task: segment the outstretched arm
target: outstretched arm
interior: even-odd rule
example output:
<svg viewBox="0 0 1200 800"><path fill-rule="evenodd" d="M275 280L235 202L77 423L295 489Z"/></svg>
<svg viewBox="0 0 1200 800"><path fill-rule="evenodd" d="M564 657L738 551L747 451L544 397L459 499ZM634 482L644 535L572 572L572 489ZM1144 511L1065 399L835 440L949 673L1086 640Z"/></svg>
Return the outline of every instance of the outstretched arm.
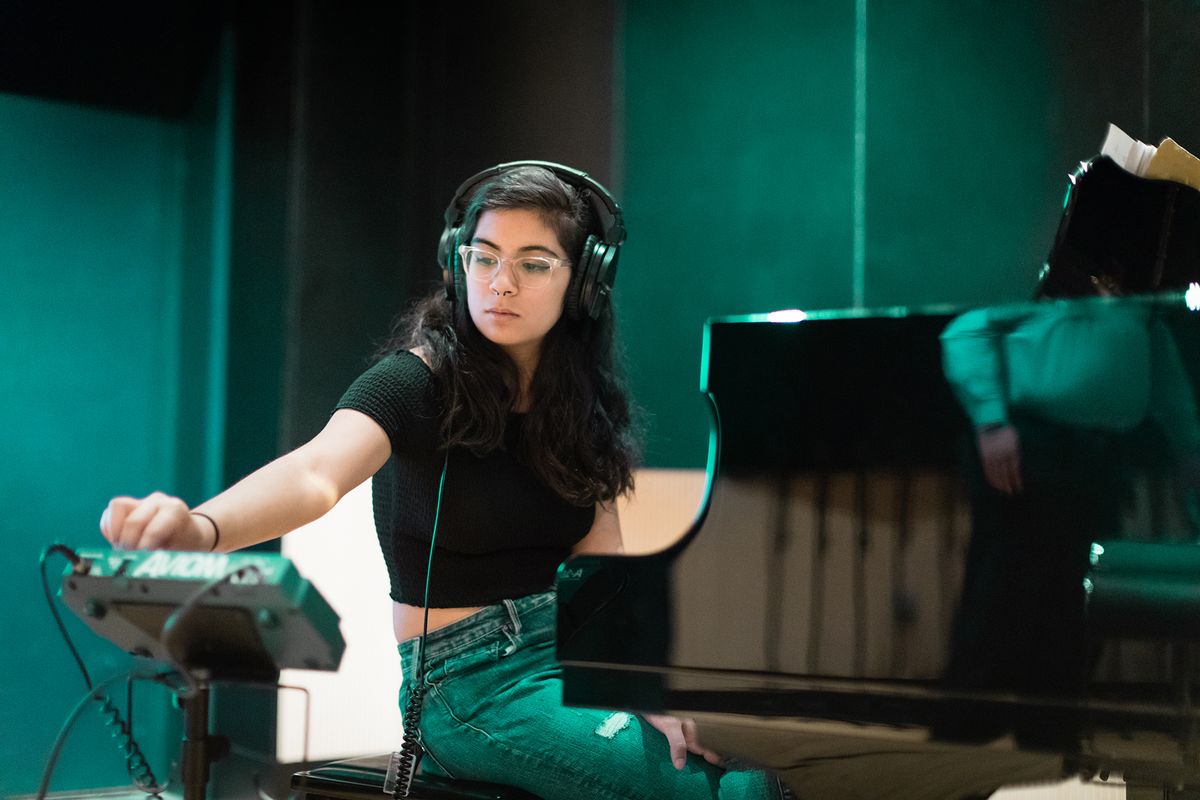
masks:
<svg viewBox="0 0 1200 800"><path fill-rule="evenodd" d="M390 439L376 421L356 410L342 409L335 412L323 430L309 442L262 467L217 496L191 510L181 499L157 492L143 498L117 497L111 500L100 519L100 530L113 546L124 549L212 550L231 551L278 537L325 514L349 491L371 476L385 463L391 452ZM215 521L220 530L220 543L216 543Z"/></svg>

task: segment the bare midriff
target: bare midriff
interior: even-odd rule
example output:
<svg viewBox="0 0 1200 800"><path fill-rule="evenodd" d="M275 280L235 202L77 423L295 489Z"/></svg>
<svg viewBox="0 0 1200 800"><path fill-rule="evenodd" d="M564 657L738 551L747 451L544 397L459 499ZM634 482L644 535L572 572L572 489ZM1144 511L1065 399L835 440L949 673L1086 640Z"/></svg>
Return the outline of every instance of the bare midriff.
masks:
<svg viewBox="0 0 1200 800"><path fill-rule="evenodd" d="M399 642L421 635L424 628L425 609L417 606L393 602L393 623L395 639ZM483 607L471 607L467 608L429 608L428 630L432 631L463 619L480 610Z"/></svg>

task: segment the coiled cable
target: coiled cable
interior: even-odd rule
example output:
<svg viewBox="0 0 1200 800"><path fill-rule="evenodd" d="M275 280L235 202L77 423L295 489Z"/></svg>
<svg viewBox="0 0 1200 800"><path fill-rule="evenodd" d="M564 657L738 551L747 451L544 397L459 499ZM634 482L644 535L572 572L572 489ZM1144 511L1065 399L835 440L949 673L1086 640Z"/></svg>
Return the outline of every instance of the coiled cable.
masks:
<svg viewBox="0 0 1200 800"><path fill-rule="evenodd" d="M111 731L111 735L117 742L118 749L125 757L127 770L135 785L141 790L149 794L157 796L160 790L153 772L132 735L131 726L123 719L119 710L108 695L93 695L93 699L100 705L100 714Z"/></svg>
<svg viewBox="0 0 1200 800"><path fill-rule="evenodd" d="M91 699L100 704L100 714L111 729L113 738L118 739L118 747L125 757L127 770L135 787L151 796L159 796L166 786L160 786L149 765L132 735L132 725L124 720L119 710L109 696L93 691L93 683L89 673L62 620L52 596L46 571L47 560L54 553L62 554L78 569L84 561L75 551L63 544L55 543L44 548L39 559L39 572L44 595L49 609L61 634L81 673ZM57 750L47 767L44 784L39 793L44 795L57 755ZM132 694L132 674L127 679L127 697L131 706ZM86 701L80 703L80 710L86 705Z"/></svg>
<svg viewBox="0 0 1200 800"><path fill-rule="evenodd" d="M419 643L418 663L414 674L413 685L403 716L403 733L400 751L392 757L398 771L396 784L392 793L394 798L409 798L412 783L425 750L419 726L423 700L428 687L425 681L425 646L428 630L430 583L435 545L449 457L449 449L447 446L439 482L431 538L424 593L424 608L423 629Z"/></svg>
<svg viewBox="0 0 1200 800"><path fill-rule="evenodd" d="M109 687L121 680L131 679L132 672L115 676L104 681L94 687L89 687L87 692L76 705L61 728L49 755L36 796L36 800L44 800L48 792L52 774L70 731L86 706L92 701L100 700ZM165 786L139 784L138 788L157 797L165 790Z"/></svg>
<svg viewBox="0 0 1200 800"><path fill-rule="evenodd" d="M398 768L397 781L393 796L400 798L409 797L413 780L424 752L419 726L423 702L427 687L423 682L417 684L410 693L403 717L403 731L401 747L398 756L397 764Z"/></svg>

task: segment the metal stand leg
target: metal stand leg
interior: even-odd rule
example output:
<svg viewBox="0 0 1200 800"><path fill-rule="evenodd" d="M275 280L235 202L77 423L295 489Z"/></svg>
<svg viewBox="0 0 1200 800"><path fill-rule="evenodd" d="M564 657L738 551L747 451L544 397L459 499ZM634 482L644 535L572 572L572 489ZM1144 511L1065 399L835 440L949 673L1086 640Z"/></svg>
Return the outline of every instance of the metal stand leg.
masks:
<svg viewBox="0 0 1200 800"><path fill-rule="evenodd" d="M194 696L179 701L184 712L185 726L182 755L183 767L184 800L206 800L207 787L210 775L210 765L224 756L229 748L225 738L209 736L209 713L210 689L207 680L196 680Z"/></svg>

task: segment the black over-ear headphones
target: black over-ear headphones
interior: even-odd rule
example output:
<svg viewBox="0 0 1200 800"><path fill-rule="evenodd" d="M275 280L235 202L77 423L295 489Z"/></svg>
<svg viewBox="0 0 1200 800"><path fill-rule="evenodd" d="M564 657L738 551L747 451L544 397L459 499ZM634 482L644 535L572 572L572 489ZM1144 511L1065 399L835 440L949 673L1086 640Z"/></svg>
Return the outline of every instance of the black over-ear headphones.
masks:
<svg viewBox="0 0 1200 800"><path fill-rule="evenodd" d="M458 249L463 240L461 228L469 200L480 185L508 171L523 167L539 167L549 170L565 183L583 192L587 197L595 218L601 222L604 231L601 236L588 234L581 254L573 261L571 282L565 300L565 313L572 320L598 319L615 282L619 249L626 236L621 209L608 191L586 173L559 164L542 161L519 161L500 164L483 171L468 179L459 187L445 213L445 225L438 247L438 262L444 273L446 296L455 303L461 268Z"/></svg>

